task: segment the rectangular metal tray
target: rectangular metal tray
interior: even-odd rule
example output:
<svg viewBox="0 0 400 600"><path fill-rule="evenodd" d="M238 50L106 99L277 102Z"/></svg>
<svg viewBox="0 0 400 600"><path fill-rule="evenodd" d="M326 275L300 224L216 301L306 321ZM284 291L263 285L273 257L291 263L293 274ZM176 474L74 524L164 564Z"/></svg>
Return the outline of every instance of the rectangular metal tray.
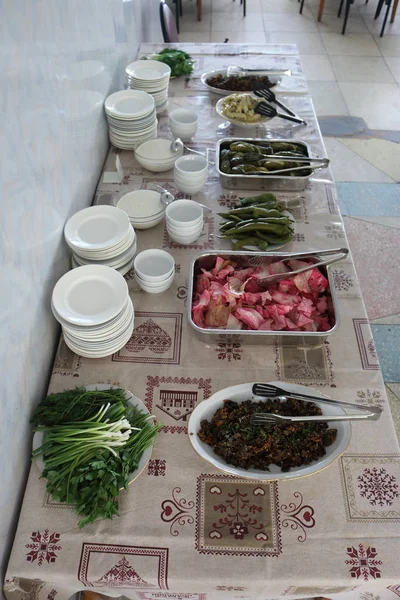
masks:
<svg viewBox="0 0 400 600"><path fill-rule="evenodd" d="M308 157L312 156L310 147L306 142L296 139L281 139L232 137L222 139L217 142L216 151L216 169L219 175L222 186L229 189L256 190L296 191L303 191L306 187L310 179L311 175L303 176L253 175L239 175L223 173L220 169L220 154L221 148L224 144L236 141L242 141L250 143L257 142L284 142L300 144L306 147Z"/></svg>
<svg viewBox="0 0 400 600"><path fill-rule="evenodd" d="M329 282L329 290L332 302L331 320L334 324L330 330L322 332L265 331L220 329L216 328L204 329L199 327L193 322L191 309L194 293L194 279L203 267L208 270L214 267L217 255L227 259L231 258L245 267L250 258L254 258L255 254L238 251L220 251L204 252L196 256L191 262L189 276L187 309L188 321L202 341L210 342L214 336L239 335L242 342L268 344L278 341L286 346L297 346L301 345L312 346L320 345L329 336L337 330L339 325L338 303L332 274L329 267L321 268L322 273L326 276ZM263 256L273 261L302 256L301 252L296 253L274 252L260 252L255 256Z"/></svg>

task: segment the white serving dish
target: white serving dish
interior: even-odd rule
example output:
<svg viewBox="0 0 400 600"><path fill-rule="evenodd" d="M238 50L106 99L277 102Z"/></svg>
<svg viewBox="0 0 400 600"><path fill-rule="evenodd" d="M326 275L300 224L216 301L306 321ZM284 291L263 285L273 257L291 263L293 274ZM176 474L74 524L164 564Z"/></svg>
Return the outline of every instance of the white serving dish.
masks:
<svg viewBox="0 0 400 600"><path fill-rule="evenodd" d="M189 439L196 452L206 461L224 472L237 477L266 481L271 480L287 480L313 474L318 472L327 467L345 451L350 441L351 435L351 424L347 421L331 423L333 428L337 429L337 436L335 442L326 448L326 455L310 464L292 469L288 472L282 472L278 466L270 465L270 472L253 469L248 470L227 464L222 458L216 455L211 447L200 440L198 434L202 420L211 420L218 408L222 407L224 399L229 399L239 403L249 400L258 401L265 400L265 398L252 395L252 389L253 383L245 383L220 390L196 406L189 419L188 428ZM324 398L323 394L318 390L300 385L286 383L281 382L268 382L294 393L310 394ZM321 409L323 414L338 415L346 415L345 411L339 406L315 402Z"/></svg>
<svg viewBox="0 0 400 600"><path fill-rule="evenodd" d="M222 70L215 70L202 74L200 79L201 79L202 84L212 92L218 95L225 96L230 95L234 93L241 93L241 92L230 90L224 90L211 86L207 83L207 79L213 76L221 74L225 76L228 70L224 69ZM282 77L277 75L268 75L268 72L263 74L267 75L271 82L274 83L274 87L279 85L282 81Z"/></svg>
<svg viewBox="0 0 400 600"><path fill-rule="evenodd" d="M117 207L125 212L130 219L141 221L161 216L165 211L166 207L161 201L161 193L153 190L135 190L122 196L117 203Z"/></svg>
<svg viewBox="0 0 400 600"><path fill-rule="evenodd" d="M249 122L245 122L238 119L234 119L225 115L223 111L224 103L228 100L230 96L225 97L220 99L217 103L215 108L218 115L224 119L232 123L241 127L250 127L254 128L267 122L271 120L271 118L260 115L258 121ZM257 100L262 100L251 94L242 94L247 95L253 96L252 97ZM231 95L237 95L236 94L229 94Z"/></svg>

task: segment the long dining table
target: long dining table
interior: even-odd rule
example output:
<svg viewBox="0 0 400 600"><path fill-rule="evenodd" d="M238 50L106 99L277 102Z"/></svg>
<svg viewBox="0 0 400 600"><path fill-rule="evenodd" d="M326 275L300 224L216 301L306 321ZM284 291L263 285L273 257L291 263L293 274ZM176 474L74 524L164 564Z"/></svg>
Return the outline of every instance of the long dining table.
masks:
<svg viewBox="0 0 400 600"><path fill-rule="evenodd" d="M219 212L234 205L248 191L223 189L211 157L217 140L231 136L303 139L319 157L326 155L316 115L295 45L180 44L196 61L192 77L170 80L169 107L187 106L199 112L199 128L189 147L210 153L209 176L202 192L193 197L214 210L206 215L203 234L195 243L182 247L169 240L164 223L150 230L137 232L138 250L163 247L176 258L176 275L172 287L161 295L149 295L139 290L131 271L126 276L135 309L135 331L125 347L108 358L88 359L75 355L60 338L48 392L57 392L80 385L103 383L120 386L134 392L164 426L158 435L150 461L138 479L119 498L120 516L110 520L100 520L79 530L73 509L50 498L35 463L31 467L4 588L7 600L65 600L82 589L140 600L200 600L301 598L318 596L362 600L393 600L400 595L400 452L371 331L351 255L332 268L341 326L323 342L314 345L282 344L279 337L271 344L246 343L242 336L217 335L204 342L196 336L187 319L189 263L199 252L230 248L228 243L218 238ZM194 407L217 391L236 384L254 381L281 381L311 386L337 400L380 406L383 411L378 422L353 422L351 441L343 454L325 469L310 476L296 479L261 481L237 478L223 473L196 454L187 436L188 419ZM200 81L201 73L231 65L290 70L276 91L285 103L308 123L305 127L274 118L267 125L244 131L219 118L214 107L219 97L209 92ZM332 176L329 169L315 174L304 192L277 192L283 202L296 198L294 239L284 250L296 252L348 245ZM119 151L111 146L104 170L113 172L118 153L124 173L122 183L105 183L100 179L93 203L110 204L128 191L162 185L178 196L172 172L152 173L139 166L132 151ZM167 112L159 115L159 136L169 137ZM142 44L140 57L161 48L158 44Z"/></svg>

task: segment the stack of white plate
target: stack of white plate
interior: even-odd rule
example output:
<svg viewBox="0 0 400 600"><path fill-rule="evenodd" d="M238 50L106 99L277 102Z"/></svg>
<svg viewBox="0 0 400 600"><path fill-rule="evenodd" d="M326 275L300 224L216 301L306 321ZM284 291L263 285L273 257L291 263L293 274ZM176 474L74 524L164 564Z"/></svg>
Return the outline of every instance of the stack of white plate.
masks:
<svg viewBox="0 0 400 600"><path fill-rule="evenodd" d="M83 209L71 217L65 225L64 233L67 243L73 252L72 259L72 267L75 268L84 265L98 264L118 270L121 275L125 275L131 268L137 247L135 232L126 213L118 208L106 205L100 205Z"/></svg>
<svg viewBox="0 0 400 600"><path fill-rule="evenodd" d="M53 291L51 304L52 312L61 325L65 343L74 352L79 355L90 358L99 358L111 355L124 347L131 337L134 327L134 309L128 293L128 287L124 278L116 271L107 266L97 265L90 265L77 268L65 274L56 284Z"/></svg>
<svg viewBox="0 0 400 600"><path fill-rule="evenodd" d="M167 108L168 100L168 86L171 73L170 67L164 63L152 60L138 60L128 65L125 70L126 76L126 87L132 89L142 90L151 94L154 99L157 113L160 113Z"/></svg>
<svg viewBox="0 0 400 600"><path fill-rule="evenodd" d="M161 202L161 193L151 190L138 190L128 193L121 197L117 203L117 207L126 213L129 218L131 225L138 229L148 229L157 225L164 219L166 209L166 205Z"/></svg>
<svg viewBox="0 0 400 600"><path fill-rule="evenodd" d="M155 102L152 96L144 91L128 89L113 94L106 99L104 105L109 127L109 135L111 143L116 147L122 149L134 149L146 140L157 138L157 126L158 122L156 116Z"/></svg>

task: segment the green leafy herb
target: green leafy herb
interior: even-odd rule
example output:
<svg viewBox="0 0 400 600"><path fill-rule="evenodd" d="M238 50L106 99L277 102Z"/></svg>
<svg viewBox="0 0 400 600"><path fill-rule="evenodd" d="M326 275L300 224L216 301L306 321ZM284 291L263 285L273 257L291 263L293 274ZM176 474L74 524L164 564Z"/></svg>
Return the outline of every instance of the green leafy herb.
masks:
<svg viewBox="0 0 400 600"><path fill-rule="evenodd" d="M47 396L37 408L32 418L33 423L39 424L34 431L44 431L44 444L33 452L33 459L42 454L45 466L42 476L47 479L47 490L55 500L75 505L75 510L82 518L78 524L82 527L98 518L111 518L118 514L118 495L121 488L127 488L129 481L129 474L136 470L143 452L151 445L157 432L163 425L154 425L148 415L128 403L125 391L121 389L99 390L89 391L82 387Z"/></svg>
<svg viewBox="0 0 400 600"><path fill-rule="evenodd" d="M189 54L181 50L170 48L166 48L157 53L145 57L148 59L157 60L166 64L171 67L171 76L176 77L184 75L189 75L193 72L194 62Z"/></svg>

